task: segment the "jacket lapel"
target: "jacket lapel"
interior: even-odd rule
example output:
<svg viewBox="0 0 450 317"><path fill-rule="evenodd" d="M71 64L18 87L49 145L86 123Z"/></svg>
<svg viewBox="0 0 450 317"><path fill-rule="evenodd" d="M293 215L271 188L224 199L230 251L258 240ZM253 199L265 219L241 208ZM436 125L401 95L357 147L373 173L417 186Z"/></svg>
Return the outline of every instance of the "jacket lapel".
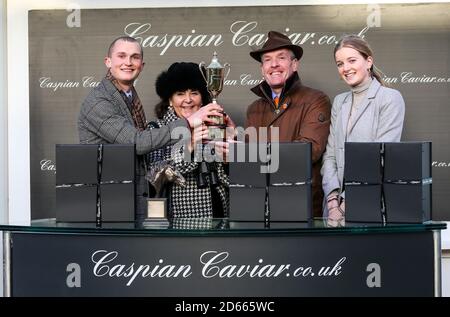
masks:
<svg viewBox="0 0 450 317"><path fill-rule="evenodd" d="M348 134L349 132L350 134L352 130L355 125L369 106L371 102L375 97L381 85L376 79L373 79L371 84L360 106L359 106L357 111L352 119L351 125L349 128Z"/></svg>
<svg viewBox="0 0 450 317"><path fill-rule="evenodd" d="M350 114L352 99L351 93L348 93L344 98L341 110L341 114L342 130L340 131L344 131L344 135L347 135L347 128L349 116Z"/></svg>
<svg viewBox="0 0 450 317"><path fill-rule="evenodd" d="M353 128L356 124L361 116L365 111L369 105L371 100L372 99L369 99L367 95L366 95L358 108L358 110L352 115L352 119L350 125L350 126L348 129L348 134L350 134ZM351 103L350 106L351 108Z"/></svg>
<svg viewBox="0 0 450 317"><path fill-rule="evenodd" d="M280 110L278 113L274 113L272 110L272 113L274 116L269 125L269 126L273 124L276 120L286 113L289 109L289 105L291 102L290 98L288 97L284 98L280 102ZM284 106L285 105L287 106Z"/></svg>
<svg viewBox="0 0 450 317"><path fill-rule="evenodd" d="M103 79L105 88L109 94L113 97L115 104L118 105L121 111L134 126L134 122L132 116L128 107L122 96L115 86L107 79Z"/></svg>

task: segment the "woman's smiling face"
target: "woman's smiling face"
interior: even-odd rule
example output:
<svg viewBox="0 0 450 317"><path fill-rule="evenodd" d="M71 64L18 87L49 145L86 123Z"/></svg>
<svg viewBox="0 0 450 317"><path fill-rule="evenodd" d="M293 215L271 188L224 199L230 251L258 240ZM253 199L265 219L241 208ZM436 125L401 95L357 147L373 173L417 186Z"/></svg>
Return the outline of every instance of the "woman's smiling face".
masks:
<svg viewBox="0 0 450 317"><path fill-rule="evenodd" d="M336 51L335 55L335 59L339 74L344 81L350 86L355 87L368 80L370 76L370 72L369 71L373 64L373 59L370 55L366 58L360 53L356 50L352 48L348 47L343 47Z"/></svg>
<svg viewBox="0 0 450 317"><path fill-rule="evenodd" d="M189 89L185 91L178 91L173 94L170 98L170 103L173 107L178 117L182 118L186 118L194 113L199 110L202 105L202 97L200 91L194 90Z"/></svg>

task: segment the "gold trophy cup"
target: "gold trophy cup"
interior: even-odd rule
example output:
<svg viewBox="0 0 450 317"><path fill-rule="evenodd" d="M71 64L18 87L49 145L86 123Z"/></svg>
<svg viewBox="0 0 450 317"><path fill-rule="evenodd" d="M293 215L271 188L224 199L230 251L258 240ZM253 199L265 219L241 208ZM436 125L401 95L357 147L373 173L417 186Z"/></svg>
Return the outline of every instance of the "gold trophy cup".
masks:
<svg viewBox="0 0 450 317"><path fill-rule="evenodd" d="M205 80L207 89L210 94L212 98L212 103L217 103L217 98L223 89L223 85L224 81L228 76L230 72L231 68L229 63L225 63L223 66L219 63L216 51L214 52L213 57L209 66L205 67L205 62L199 62L199 68L202 75ZM213 116L215 122L212 124L208 124L208 135L210 140L219 139L225 139L225 130L226 126L224 124L223 117Z"/></svg>

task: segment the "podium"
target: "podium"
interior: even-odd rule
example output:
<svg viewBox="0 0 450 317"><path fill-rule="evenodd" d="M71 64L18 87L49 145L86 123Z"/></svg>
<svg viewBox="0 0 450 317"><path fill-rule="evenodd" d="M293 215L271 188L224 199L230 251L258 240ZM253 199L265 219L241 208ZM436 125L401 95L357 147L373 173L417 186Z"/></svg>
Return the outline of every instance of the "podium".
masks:
<svg viewBox="0 0 450 317"><path fill-rule="evenodd" d="M446 224L434 222L406 224L346 223L344 227L328 228L326 219L318 219L308 222L273 222L268 229L263 222L237 222L224 219L212 219L199 229L159 228L146 228L135 222L105 223L100 228L94 223L57 222L53 219L33 220L30 225L0 224L3 234L5 257L5 291L7 296L84 296L221 297L371 296L441 296L441 268L440 231L446 228Z"/></svg>

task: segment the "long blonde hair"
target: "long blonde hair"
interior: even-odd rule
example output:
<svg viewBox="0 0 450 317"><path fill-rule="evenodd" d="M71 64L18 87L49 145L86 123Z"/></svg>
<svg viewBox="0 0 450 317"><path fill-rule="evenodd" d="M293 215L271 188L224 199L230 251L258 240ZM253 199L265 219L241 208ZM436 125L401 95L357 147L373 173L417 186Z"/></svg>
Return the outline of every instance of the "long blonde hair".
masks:
<svg viewBox="0 0 450 317"><path fill-rule="evenodd" d="M366 40L359 36L354 34L348 34L350 35L345 35L339 40L334 49L334 59L336 55L336 52L340 49L344 47L352 48L359 52L366 60L370 55L373 59L373 52ZM381 70L374 65L373 63L369 71L370 75L378 80L382 84L380 85L386 86L386 84L382 78L383 74Z"/></svg>

